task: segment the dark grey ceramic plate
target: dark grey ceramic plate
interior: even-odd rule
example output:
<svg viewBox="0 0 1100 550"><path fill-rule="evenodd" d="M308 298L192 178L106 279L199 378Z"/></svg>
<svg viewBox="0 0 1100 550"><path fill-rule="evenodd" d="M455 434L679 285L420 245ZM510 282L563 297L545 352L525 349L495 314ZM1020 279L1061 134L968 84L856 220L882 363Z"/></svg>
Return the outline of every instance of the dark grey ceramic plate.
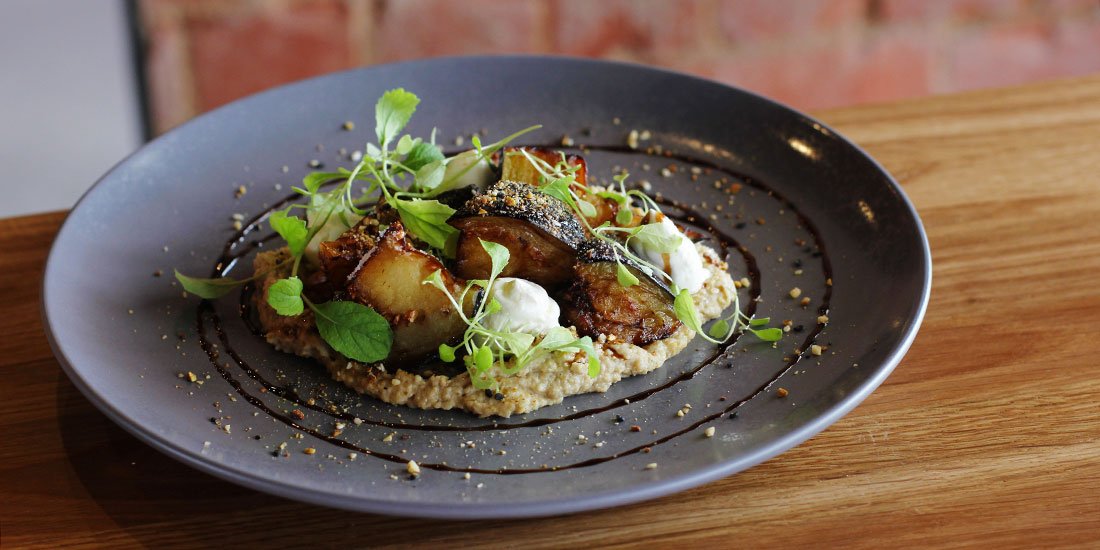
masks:
<svg viewBox="0 0 1100 550"><path fill-rule="evenodd" d="M442 59L362 69L296 83L234 103L169 132L119 164L87 193L65 222L51 252L44 281L44 312L55 353L75 384L108 416L144 441L185 463L228 480L285 497L338 508L402 515L465 518L549 515L619 505L680 491L748 468L804 441L852 409L886 378L915 337L930 290L930 254L918 216L890 175L864 153L825 125L753 94L712 82L638 66L567 59L519 57ZM723 351L698 341L655 373L617 383L607 394L578 396L528 415L491 421L452 411L426 412L382 404L338 387L316 365L270 350L239 316L236 293L216 302L197 327L198 300L184 298L169 276L173 268L192 274L210 273L225 244L236 238L232 215L253 219L284 198L316 159L329 168L349 165L346 155L372 138L374 101L383 91L400 85L424 100L409 129L424 136L436 125L448 146L458 136L486 130L490 139L538 122L545 126L524 143L554 143L564 135L593 148L586 154L593 175L604 180L620 165L667 197L694 205L698 228L727 236L733 273L758 282L741 293L745 304L758 294L757 313L792 322L793 329L776 348L744 338ZM651 132L638 153L621 150L631 129ZM426 466L419 480L404 476L406 458ZM199 345L204 339L223 353L213 364ZM806 308L787 295L795 285L812 301ZM331 437L339 417L363 419ZM654 145L677 156L673 159L643 153ZM262 227L241 237L246 244L267 235ZM819 335L817 317L826 308L829 321ZM224 342L214 330L214 315L221 319ZM807 351L814 342L826 350L818 357ZM201 385L177 376L195 372ZM357 124L352 132L340 128L347 119Z"/></svg>

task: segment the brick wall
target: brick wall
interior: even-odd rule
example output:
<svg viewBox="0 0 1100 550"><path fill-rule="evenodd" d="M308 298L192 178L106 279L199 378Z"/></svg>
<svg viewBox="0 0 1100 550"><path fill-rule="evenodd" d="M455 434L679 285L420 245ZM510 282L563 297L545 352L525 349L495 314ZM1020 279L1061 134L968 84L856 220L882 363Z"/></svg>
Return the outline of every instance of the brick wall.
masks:
<svg viewBox="0 0 1100 550"><path fill-rule="evenodd" d="M218 105L281 83L345 68L431 56L486 53L551 53L635 61L702 75L757 91L801 109L816 109L1100 72L1100 0L331 0L141 0L139 4L144 30L154 127L160 132Z"/></svg>

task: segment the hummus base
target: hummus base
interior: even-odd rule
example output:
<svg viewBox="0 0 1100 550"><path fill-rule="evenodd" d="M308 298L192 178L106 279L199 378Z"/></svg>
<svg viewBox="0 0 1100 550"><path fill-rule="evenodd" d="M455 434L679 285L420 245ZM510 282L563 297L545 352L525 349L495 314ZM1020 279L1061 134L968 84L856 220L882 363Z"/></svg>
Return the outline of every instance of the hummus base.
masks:
<svg viewBox="0 0 1100 550"><path fill-rule="evenodd" d="M280 316L267 303L268 288L287 273L273 267L288 255L287 249L259 253L254 262L255 271L268 273L258 282L261 292L256 293L255 305L267 341L278 350L313 359L325 366L333 378L358 392L392 404L428 409L461 409L482 417L495 416L508 417L562 402L566 396L594 392L604 392L613 384L626 377L644 374L661 367L666 360L683 350L695 336L695 332L683 325L668 338L642 346L615 341L602 335L595 339L594 346L601 364L601 372L595 377L588 377L585 353L547 353L536 358L519 372L508 376L496 375L503 399L498 399L473 386L468 374L424 376L399 369L389 370L381 363L366 364L350 360L330 347L317 333L312 313L308 310L296 317ZM732 303L736 290L727 266L710 248L697 244L705 268L710 273L701 290L693 295L696 308L703 321L718 317Z"/></svg>

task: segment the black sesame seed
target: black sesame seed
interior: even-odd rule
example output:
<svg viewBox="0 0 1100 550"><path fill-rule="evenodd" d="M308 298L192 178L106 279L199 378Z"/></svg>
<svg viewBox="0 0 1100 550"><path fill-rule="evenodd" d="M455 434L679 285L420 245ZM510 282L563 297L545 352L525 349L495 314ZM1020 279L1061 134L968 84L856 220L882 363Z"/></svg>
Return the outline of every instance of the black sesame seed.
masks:
<svg viewBox="0 0 1100 550"><path fill-rule="evenodd" d="M803 331L804 330L804 326L800 324L801 325L798 325L794 326L792 330L797 333L799 333Z"/></svg>
<svg viewBox="0 0 1100 550"><path fill-rule="evenodd" d="M209 422L217 424L217 418L215 417L210 417L209 420Z"/></svg>
<svg viewBox="0 0 1100 550"><path fill-rule="evenodd" d="M727 416L729 417L727 418L734 419L738 417L738 413L736 411L731 413Z"/></svg>
<svg viewBox="0 0 1100 550"><path fill-rule="evenodd" d="M795 259L792 265L796 268L800 268L804 265L803 264L801 259Z"/></svg>
<svg viewBox="0 0 1100 550"><path fill-rule="evenodd" d="M488 389L485 389L484 392L486 397L491 398L493 397L493 393L492 390Z"/></svg>
<svg viewBox="0 0 1100 550"><path fill-rule="evenodd" d="M256 440L260 440L261 438L261 436L260 435L256 435L252 437L254 438L252 439Z"/></svg>
<svg viewBox="0 0 1100 550"><path fill-rule="evenodd" d="M620 424L624 422L625 422L625 418L621 415L616 415L614 421L616 424Z"/></svg>
<svg viewBox="0 0 1100 550"><path fill-rule="evenodd" d="M737 222L739 223L735 224L735 229L743 229L747 226L746 222Z"/></svg>
<svg viewBox="0 0 1100 550"><path fill-rule="evenodd" d="M501 393L498 392L493 396L495 400L501 401L503 400L505 396Z"/></svg>

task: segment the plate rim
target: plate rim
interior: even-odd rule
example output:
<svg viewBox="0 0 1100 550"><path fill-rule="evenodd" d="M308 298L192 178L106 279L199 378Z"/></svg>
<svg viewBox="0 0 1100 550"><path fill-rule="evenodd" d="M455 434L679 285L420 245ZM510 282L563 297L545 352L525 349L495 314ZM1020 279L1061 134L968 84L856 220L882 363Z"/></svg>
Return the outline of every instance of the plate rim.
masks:
<svg viewBox="0 0 1100 550"><path fill-rule="evenodd" d="M682 72L637 63L551 55L524 54L510 55L445 56L360 67L328 73L284 84L238 99L188 120L144 144L115 164L89 187L66 215L50 247L41 279L40 308L44 331L51 350L68 378L87 399L113 422L144 443L189 466L223 480L288 499L326 507L393 516L444 519L527 518L574 513L625 505L653 499L690 489L753 467L804 442L836 422L856 407L886 380L909 350L923 322L930 300L932 285L932 256L925 227L914 205L899 183L881 163L844 135L823 122L783 103L737 86ZM622 67L704 82L728 88L768 103L826 130L870 163L885 178L914 224L921 246L920 262L923 268L917 308L901 338L875 372L839 401L799 428L778 437L751 452L680 475L589 494L579 498L563 498L515 503L483 502L450 503L400 502L372 499L367 496L323 492L274 480L207 459L134 422L88 385L58 342L49 314L49 280L58 263L56 256L59 238L68 228L72 215L101 184L149 146L244 101L338 75L387 69L392 67L455 62L485 62L503 60L540 60Z"/></svg>

